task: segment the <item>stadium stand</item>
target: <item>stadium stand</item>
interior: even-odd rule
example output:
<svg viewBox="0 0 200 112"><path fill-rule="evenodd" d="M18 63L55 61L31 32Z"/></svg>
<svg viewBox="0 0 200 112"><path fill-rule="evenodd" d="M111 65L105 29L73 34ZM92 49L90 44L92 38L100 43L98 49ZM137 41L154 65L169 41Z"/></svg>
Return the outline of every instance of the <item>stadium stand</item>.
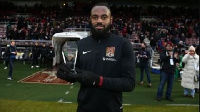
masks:
<svg viewBox="0 0 200 112"><path fill-rule="evenodd" d="M111 31L116 34L128 39L132 42L134 49L139 50L141 42L146 39L150 40L153 36L157 43L157 51L159 54L159 51L162 46L163 45L159 46L159 41L165 40L165 42L170 41L176 45L180 44L185 47L192 45L196 46L199 45L200 29L199 17L198 13L198 8L190 7L167 5L169 6L157 5L140 5L122 4L112 1L114 2L109 4L112 11L113 19L111 26ZM60 32L66 31L66 28L78 30L79 28L90 29L89 12L90 8L93 6L94 2L88 3L77 1L70 4L65 4L65 6L60 6L57 4L46 6L41 3L37 3L31 6L23 5L18 6L11 2L0 2L0 37L1 43L3 50L9 41L13 39L17 41L16 45L23 51L30 48L33 42L37 41L50 43L53 35Z"/></svg>

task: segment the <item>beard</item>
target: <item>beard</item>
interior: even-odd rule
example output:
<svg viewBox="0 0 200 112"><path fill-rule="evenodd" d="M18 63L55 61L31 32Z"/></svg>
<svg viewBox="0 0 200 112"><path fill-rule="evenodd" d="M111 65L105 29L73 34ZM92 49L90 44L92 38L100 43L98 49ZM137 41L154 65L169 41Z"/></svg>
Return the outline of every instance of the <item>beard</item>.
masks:
<svg viewBox="0 0 200 112"><path fill-rule="evenodd" d="M91 25L91 29L92 37L93 38L98 40L102 38L106 38L108 35L110 31L111 24L109 23L107 27L106 26L101 24L97 24L93 26L94 25ZM104 28L102 30L94 28L97 26L100 26Z"/></svg>

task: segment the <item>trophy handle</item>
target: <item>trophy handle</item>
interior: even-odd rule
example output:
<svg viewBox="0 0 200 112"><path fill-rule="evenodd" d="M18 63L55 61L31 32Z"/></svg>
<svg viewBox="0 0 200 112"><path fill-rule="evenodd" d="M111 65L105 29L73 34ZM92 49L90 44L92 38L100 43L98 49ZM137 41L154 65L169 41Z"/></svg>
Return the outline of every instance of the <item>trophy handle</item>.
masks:
<svg viewBox="0 0 200 112"><path fill-rule="evenodd" d="M75 41L66 41L62 48L62 54L63 60L65 64L68 62L72 62L73 65L72 70L76 75L77 73L75 69L76 63L77 62L78 48Z"/></svg>

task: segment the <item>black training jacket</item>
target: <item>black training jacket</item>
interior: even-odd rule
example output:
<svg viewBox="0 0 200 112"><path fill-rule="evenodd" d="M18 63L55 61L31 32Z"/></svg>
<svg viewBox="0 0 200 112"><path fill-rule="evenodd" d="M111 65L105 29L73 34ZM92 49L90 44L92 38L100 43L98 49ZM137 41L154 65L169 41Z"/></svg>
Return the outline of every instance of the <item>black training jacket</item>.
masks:
<svg viewBox="0 0 200 112"><path fill-rule="evenodd" d="M123 107L122 106L122 92L127 92L132 91L135 87L135 57L134 52L132 46L128 40L124 38L111 34L107 37L99 40L95 39L90 36L81 40L77 42L78 50L77 67L83 70L91 71L97 75L103 76L104 78L102 87L88 87L81 85L78 95L78 107L77 112L121 112Z"/></svg>
<svg viewBox="0 0 200 112"><path fill-rule="evenodd" d="M166 73L173 74L175 73L176 65L176 63L180 62L179 61L179 60L173 57L172 57L174 64L175 65L171 65L170 62L170 56L167 56L168 52L165 50L163 51L162 51L160 55L161 63L161 71ZM173 54L175 53L174 51Z"/></svg>
<svg viewBox="0 0 200 112"><path fill-rule="evenodd" d="M35 44L32 48L32 53L33 57L39 57L40 53L40 46L35 46Z"/></svg>
<svg viewBox="0 0 200 112"><path fill-rule="evenodd" d="M150 65L149 64L149 60L151 57L150 52L145 49L146 50L141 49L139 52L139 56L140 66L143 67ZM146 56L148 57L145 57Z"/></svg>

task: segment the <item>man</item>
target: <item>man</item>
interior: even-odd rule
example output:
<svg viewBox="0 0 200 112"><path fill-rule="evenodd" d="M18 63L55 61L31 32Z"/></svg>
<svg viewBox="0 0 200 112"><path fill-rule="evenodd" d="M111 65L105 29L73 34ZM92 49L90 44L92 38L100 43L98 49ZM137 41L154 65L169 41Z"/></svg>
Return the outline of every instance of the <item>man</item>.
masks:
<svg viewBox="0 0 200 112"><path fill-rule="evenodd" d="M50 44L48 49L47 56L47 67L48 69L52 69L53 63L53 59L55 56L54 48L53 48L52 44Z"/></svg>
<svg viewBox="0 0 200 112"><path fill-rule="evenodd" d="M7 53L5 53L3 57L5 60L5 65L4 69L7 69L8 68L9 60L9 54ZM7 50L10 46L10 44L8 44L5 49L6 52Z"/></svg>
<svg viewBox="0 0 200 112"><path fill-rule="evenodd" d="M15 45L15 41L11 41L9 48L8 46L5 52L8 57L9 63L9 69L8 78L6 79L11 80L12 80L12 76L14 64L15 57L17 53L17 49Z"/></svg>
<svg viewBox="0 0 200 112"><path fill-rule="evenodd" d="M58 68L57 75L60 78L69 81L74 82L78 81L81 85L78 95L78 105L77 112L123 112L122 99L122 92L126 92L131 91L135 88L135 66L134 64L135 60L134 52L130 43L128 40L110 33L111 16L111 12L108 6L103 4L97 4L92 8L90 17L91 21L91 31L92 35L88 37L81 40L77 43L78 47L78 56L76 66L79 69L76 69L77 74L72 74L69 65L63 64Z"/></svg>
<svg viewBox="0 0 200 112"><path fill-rule="evenodd" d="M38 68L39 67L38 64L38 58L40 55L40 45L39 47L38 42L35 42L35 44L32 48L32 64L31 68L35 67L34 66Z"/></svg>
<svg viewBox="0 0 200 112"><path fill-rule="evenodd" d="M0 61L2 58L2 48L0 43Z"/></svg>
<svg viewBox="0 0 200 112"><path fill-rule="evenodd" d="M154 38L155 37L151 37L150 43L151 47L153 50L154 52L156 47L157 46L156 41Z"/></svg>
<svg viewBox="0 0 200 112"><path fill-rule="evenodd" d="M140 80L140 84L141 86L144 82L143 81L143 75L144 69L146 74L147 75L148 87L151 87L152 86L149 72L148 68L149 66L148 67L149 63L149 59L151 58L149 50L148 52L146 48L146 43L141 43L141 49L138 54L138 55L140 62L139 60L140 64L140 73L141 71Z"/></svg>
<svg viewBox="0 0 200 112"><path fill-rule="evenodd" d="M174 79L175 69L177 65L178 67L178 53L177 53L173 51L173 47L172 43L167 43L166 46L166 50L162 51L160 55L161 63L161 70L160 83L158 87L157 96L157 101L161 101L161 99L163 95L163 89L165 85L166 81L167 82L166 99L167 100L173 102L173 98L172 100L171 95Z"/></svg>
<svg viewBox="0 0 200 112"><path fill-rule="evenodd" d="M41 53L40 66L41 68L46 66L47 65L47 61L48 49L45 42L44 44L43 42L41 49Z"/></svg>

